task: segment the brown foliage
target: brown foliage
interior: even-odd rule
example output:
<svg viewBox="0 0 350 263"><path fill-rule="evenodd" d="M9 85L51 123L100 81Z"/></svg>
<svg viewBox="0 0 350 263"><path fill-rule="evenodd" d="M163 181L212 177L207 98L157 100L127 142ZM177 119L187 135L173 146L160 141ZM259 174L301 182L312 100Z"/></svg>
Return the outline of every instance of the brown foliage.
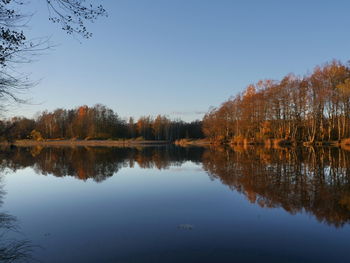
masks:
<svg viewBox="0 0 350 263"><path fill-rule="evenodd" d="M271 142L267 139L276 139L286 142L302 141L311 144L316 142L335 141L350 137L350 68L338 61L333 61L315 68L312 74L301 78L290 74L285 77L280 81L267 80L261 81L254 85L249 85L242 95L238 95L225 102L218 108L213 109L206 114L203 120L203 132L210 139L215 141L229 141L233 143L244 143L245 138L247 143L254 143Z"/></svg>

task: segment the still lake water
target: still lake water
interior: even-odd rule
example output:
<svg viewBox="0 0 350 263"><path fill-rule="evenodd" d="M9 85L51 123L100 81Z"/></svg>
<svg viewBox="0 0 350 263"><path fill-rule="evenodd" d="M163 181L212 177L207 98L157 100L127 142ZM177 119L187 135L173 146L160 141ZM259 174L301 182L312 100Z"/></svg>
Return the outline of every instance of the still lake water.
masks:
<svg viewBox="0 0 350 263"><path fill-rule="evenodd" d="M0 259L9 263L13 257L42 262L229 262L350 262L350 152L329 148L266 149L262 148L228 149L181 148L172 146L138 148L67 147L59 148L17 148L1 150L1 182L2 186L0 216Z"/></svg>

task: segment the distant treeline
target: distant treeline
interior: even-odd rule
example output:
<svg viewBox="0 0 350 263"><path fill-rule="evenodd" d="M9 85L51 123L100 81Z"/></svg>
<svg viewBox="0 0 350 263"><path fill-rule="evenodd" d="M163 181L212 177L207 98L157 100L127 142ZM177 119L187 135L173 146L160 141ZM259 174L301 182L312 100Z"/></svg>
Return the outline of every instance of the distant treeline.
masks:
<svg viewBox="0 0 350 263"><path fill-rule="evenodd" d="M71 110L61 109L57 109L52 112L44 111L34 119L16 117L9 120L0 121L0 139L10 141L21 139L32 139L36 140L49 139L128 139L151 140L163 140L172 141L183 138L203 138L200 120L188 123L178 120L171 120L164 116L159 115L155 118L148 116L142 117L135 121L132 117L127 121L122 119L112 110L103 105L98 104L93 107L83 106Z"/></svg>
<svg viewBox="0 0 350 263"><path fill-rule="evenodd" d="M244 92L231 98L219 107L212 110L206 114L203 120L203 130L205 135L214 141L234 143L238 144L246 142L270 142L275 139L286 140L293 142L309 142L309 143L339 140L350 137L350 70L349 66L336 61L321 66L317 66L312 73L300 78L291 74L284 77L281 81L263 80L253 85L249 85Z"/></svg>
<svg viewBox="0 0 350 263"><path fill-rule="evenodd" d="M71 110L59 109L52 112L42 112L36 119L16 118L0 122L0 139L11 140L31 138L36 139L54 139L58 138L71 139L129 139L162 140L173 141L186 138L197 139L206 137L213 142L238 144L255 143L273 143L283 141L288 143L299 142L307 142L311 144L321 142L339 141L350 137L350 66L337 61L333 61L321 66L317 66L312 73L301 77L290 74L284 77L281 81L263 80L248 86L245 91L229 99L220 106L209 111L204 117L202 121L187 123L180 120L171 120L164 116L158 115L155 119L149 116L141 117L136 121L132 118L126 121L120 118L113 110L98 104L93 107L83 106Z"/></svg>

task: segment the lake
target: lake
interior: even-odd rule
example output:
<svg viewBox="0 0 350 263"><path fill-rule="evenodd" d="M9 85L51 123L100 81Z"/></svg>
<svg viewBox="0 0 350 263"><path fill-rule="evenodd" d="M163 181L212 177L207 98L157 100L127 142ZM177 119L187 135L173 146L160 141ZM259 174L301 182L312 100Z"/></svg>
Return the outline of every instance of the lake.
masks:
<svg viewBox="0 0 350 263"><path fill-rule="evenodd" d="M334 148L295 148L267 149L262 147L244 148L208 148L192 147L184 148L167 145L163 146L126 148L108 147L57 147L9 148L1 150L1 190L0 227L1 231L0 258L3 262L101 262L315 262L350 262L350 152Z"/></svg>

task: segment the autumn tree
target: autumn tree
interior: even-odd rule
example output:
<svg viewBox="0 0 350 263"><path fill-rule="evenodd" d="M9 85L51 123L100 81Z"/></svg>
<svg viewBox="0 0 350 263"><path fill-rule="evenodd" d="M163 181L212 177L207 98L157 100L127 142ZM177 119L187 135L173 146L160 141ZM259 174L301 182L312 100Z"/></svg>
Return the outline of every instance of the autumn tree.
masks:
<svg viewBox="0 0 350 263"><path fill-rule="evenodd" d="M243 138L247 141L253 143L262 142L268 139L275 139L293 142L306 142L311 143L338 140L350 137L349 123L350 113L350 68L338 61L332 61L321 66L317 66L309 76L299 77L292 74L285 76L281 81L263 80L248 86L244 92L225 102L218 108L213 109L204 116L203 123L203 133L212 140L238 143L243 140L236 138Z"/></svg>
<svg viewBox="0 0 350 263"><path fill-rule="evenodd" d="M85 105L72 109L57 109L51 112L45 111L37 115L35 119L31 119L16 117L9 120L0 121L0 131L2 135L1 140L15 140L19 139L34 138L30 133L34 130L39 133L43 139L69 139L92 140L121 139L128 139L140 136L147 140L160 140L173 141L183 138L203 138L202 125L202 121L195 121L187 123L180 120L171 120L165 116L159 115L155 118L148 116L140 117L136 123L131 116L128 122L120 118L118 114L111 109L101 104L97 104L92 107Z"/></svg>

